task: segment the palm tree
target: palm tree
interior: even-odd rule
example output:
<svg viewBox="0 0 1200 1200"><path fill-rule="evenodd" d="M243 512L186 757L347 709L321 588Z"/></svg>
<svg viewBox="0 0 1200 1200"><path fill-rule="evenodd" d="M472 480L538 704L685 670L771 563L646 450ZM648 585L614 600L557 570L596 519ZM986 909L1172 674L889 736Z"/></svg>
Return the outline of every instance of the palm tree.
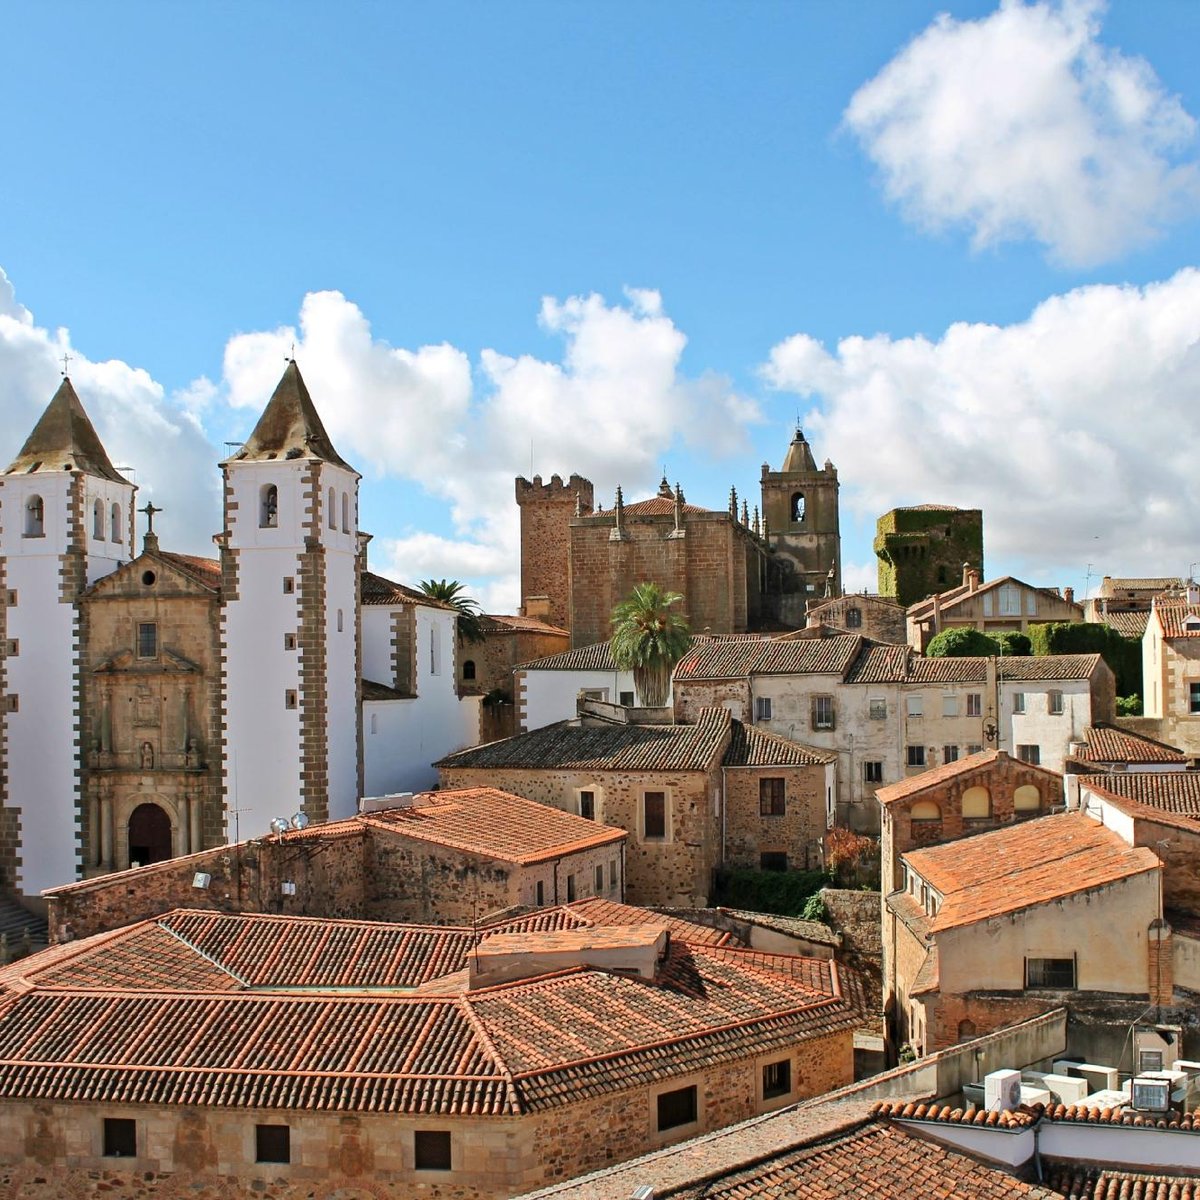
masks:
<svg viewBox="0 0 1200 1200"><path fill-rule="evenodd" d="M475 643L485 641L485 636L480 619L481 611L477 601L465 594L465 585L458 581L428 579L419 582L419 588L428 597L448 603L458 611L457 629L460 640Z"/></svg>
<svg viewBox="0 0 1200 1200"><path fill-rule="evenodd" d="M618 669L632 669L636 688L642 704L648 707L660 707L665 705L673 667L689 650L691 639L686 619L672 608L683 600L682 594L664 591L657 583L645 582L636 585L630 597L617 605L613 612L611 648Z"/></svg>

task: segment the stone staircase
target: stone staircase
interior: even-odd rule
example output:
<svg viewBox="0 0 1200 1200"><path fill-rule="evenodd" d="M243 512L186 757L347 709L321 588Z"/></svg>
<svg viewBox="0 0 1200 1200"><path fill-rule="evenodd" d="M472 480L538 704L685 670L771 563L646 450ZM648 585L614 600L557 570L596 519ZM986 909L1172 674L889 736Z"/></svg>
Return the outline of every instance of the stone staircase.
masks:
<svg viewBox="0 0 1200 1200"><path fill-rule="evenodd" d="M48 926L46 920L31 913L11 898L0 896L0 964L4 963L45 948L48 944Z"/></svg>

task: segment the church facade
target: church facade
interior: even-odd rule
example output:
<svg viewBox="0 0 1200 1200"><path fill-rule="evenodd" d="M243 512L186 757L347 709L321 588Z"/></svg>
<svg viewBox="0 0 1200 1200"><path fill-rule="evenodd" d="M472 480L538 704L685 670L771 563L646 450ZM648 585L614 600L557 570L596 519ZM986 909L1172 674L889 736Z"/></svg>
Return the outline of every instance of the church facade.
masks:
<svg viewBox="0 0 1200 1200"><path fill-rule="evenodd" d="M0 479L0 637L0 891L31 901L46 887L268 833L275 818L336 819L352 815L368 778L376 791L411 790L433 783L432 760L477 740L479 700L456 695L456 615L450 607L366 571L367 536L357 529L359 475L335 452L295 362L290 362L249 439L223 463L223 519L215 560L162 551L149 504L143 550L135 555L135 487L114 468L67 377L17 457ZM371 678L364 680L364 585L368 594Z"/></svg>

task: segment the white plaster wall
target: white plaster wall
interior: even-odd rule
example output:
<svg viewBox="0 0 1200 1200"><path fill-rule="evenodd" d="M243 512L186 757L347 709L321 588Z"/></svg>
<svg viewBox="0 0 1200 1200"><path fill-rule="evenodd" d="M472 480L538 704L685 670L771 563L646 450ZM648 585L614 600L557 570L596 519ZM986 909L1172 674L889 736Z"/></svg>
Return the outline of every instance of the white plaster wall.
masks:
<svg viewBox="0 0 1200 1200"><path fill-rule="evenodd" d="M951 1123L911 1122L900 1121L901 1126L945 1144L1011 1168L1018 1168L1029 1160L1038 1147L1033 1128L1024 1128L1016 1131L1002 1128L969 1126Z"/></svg>
<svg viewBox="0 0 1200 1200"><path fill-rule="evenodd" d="M1143 683L1143 712L1146 717L1162 718L1165 714L1166 692L1166 664L1162 628L1156 613L1152 612L1148 620L1142 643Z"/></svg>
<svg viewBox="0 0 1200 1200"><path fill-rule="evenodd" d="M1138 1127L1093 1126L1068 1122L1045 1122L1039 1128L1039 1149L1043 1156L1093 1163L1128 1166L1164 1173L1166 1168L1182 1168L1194 1170L1200 1167L1200 1139L1191 1131L1168 1131Z"/></svg>
<svg viewBox="0 0 1200 1200"><path fill-rule="evenodd" d="M361 615L363 650L362 672L365 679L390 686L394 686L392 636L392 614L403 606L365 605Z"/></svg>
<svg viewBox="0 0 1200 1200"><path fill-rule="evenodd" d="M1130 846L1136 845L1134 819L1102 797L1097 795L1085 782L1087 776L1074 776L1079 783L1080 795L1080 807L1089 818L1097 821L1117 834Z"/></svg>
<svg viewBox="0 0 1200 1200"><path fill-rule="evenodd" d="M1002 710L1007 719L1008 744L1001 746L1016 758L1018 745L1028 744L1040 746L1040 766L1053 771L1062 772L1069 742L1082 739L1084 730L1091 724L1091 697L1088 680L1062 680L1058 681L1007 681L1001 684ZM1063 714L1055 715L1049 713L1049 693L1052 689L1063 693ZM1013 696L1024 692L1026 710L1022 715L1013 711Z"/></svg>
<svg viewBox="0 0 1200 1200"><path fill-rule="evenodd" d="M635 691L632 671L599 671L543 670L523 668L525 680L523 730L530 731L564 720L576 718L577 712L577 700L580 690L606 690L608 703L618 703L621 692ZM672 703L668 695L667 706Z"/></svg>
<svg viewBox="0 0 1200 1200"><path fill-rule="evenodd" d="M1195 991L1200 991L1200 939L1187 936L1176 930L1173 934L1173 965L1175 986Z"/></svg>
<svg viewBox="0 0 1200 1200"><path fill-rule="evenodd" d="M86 574L88 586L105 576L133 557L130 522L133 515L135 490L131 487L97 477L85 476L84 481L84 498L83 515L86 551ZM121 507L120 541L113 541L111 535L111 513L114 502ZM94 504L98 498L103 506L103 538L97 539L94 535Z"/></svg>

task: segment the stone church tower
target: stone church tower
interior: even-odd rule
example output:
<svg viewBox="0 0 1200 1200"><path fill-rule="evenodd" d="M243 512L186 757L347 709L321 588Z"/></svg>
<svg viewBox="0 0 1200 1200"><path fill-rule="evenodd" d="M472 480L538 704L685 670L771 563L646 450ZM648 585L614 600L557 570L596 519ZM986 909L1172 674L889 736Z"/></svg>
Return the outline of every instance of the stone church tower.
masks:
<svg viewBox="0 0 1200 1200"><path fill-rule="evenodd" d="M4 655L0 663L2 778L4 800L0 815L0 886L35 897L41 889L76 877L79 867L81 821L80 738L84 722L77 706L82 687L81 646L86 637L78 598L86 587L132 557L134 487L115 470L69 380L66 376L15 460L0 479L0 614ZM20 851L36 845L36 858Z"/></svg>
<svg viewBox="0 0 1200 1200"><path fill-rule="evenodd" d="M806 601L841 594L841 564L839 518L839 486L836 469L828 459L820 470L801 429L797 428L780 471L776 472L763 463L761 480L762 506L766 522L768 543L782 570L779 618L786 624L804 626Z"/></svg>
<svg viewBox="0 0 1200 1200"><path fill-rule="evenodd" d="M359 592L358 473L337 454L325 431L296 363L291 360L248 441L224 463L224 532L217 537L221 549L223 611L226 804L230 838L266 835L272 818L292 815L297 806L312 822L343 818L354 813L360 784L361 742Z"/></svg>

